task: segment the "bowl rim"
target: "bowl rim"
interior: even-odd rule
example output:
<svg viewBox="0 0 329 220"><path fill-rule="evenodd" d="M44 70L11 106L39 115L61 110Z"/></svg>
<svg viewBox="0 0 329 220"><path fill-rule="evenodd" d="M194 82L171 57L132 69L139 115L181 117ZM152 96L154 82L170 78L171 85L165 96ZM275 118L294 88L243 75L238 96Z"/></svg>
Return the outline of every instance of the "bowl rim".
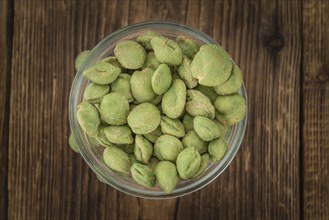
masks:
<svg viewBox="0 0 329 220"><path fill-rule="evenodd" d="M157 29L152 27L156 26L162 26L158 28L163 30L163 27L178 28L186 34L186 32L191 32L190 34L197 35L210 43L221 45L208 35L205 33L184 24L168 21L145 21L129 25L123 28L117 30L107 36L96 45L90 52L77 72L72 83L69 99L69 118L71 133L73 135L73 139L77 145L80 153L83 158L88 165L99 178L103 182L122 192L136 197L150 199L165 199L174 198L186 195L196 191L204 187L213 181L225 170L235 157L239 149L244 138L247 126L248 116L248 99L244 83L243 83L239 92L245 98L246 104L246 111L245 118L236 125L239 133L239 136L234 137L234 145L229 147L223 159L215 165L216 169L213 170L206 176L195 181L191 184L187 185L187 189L176 189L170 193L166 193L162 191L153 191L145 189L141 190L135 189L132 186L130 190L126 185L121 185L114 175L112 177L115 179L109 179L100 169L95 157L91 153L90 151L81 140L81 131L75 113L78 102L78 96L77 96L81 83L84 79L82 74L84 69L85 69L94 63L91 61L101 54L97 52L107 42L112 39L116 39L121 33L130 32L135 33L132 31L147 28Z"/></svg>

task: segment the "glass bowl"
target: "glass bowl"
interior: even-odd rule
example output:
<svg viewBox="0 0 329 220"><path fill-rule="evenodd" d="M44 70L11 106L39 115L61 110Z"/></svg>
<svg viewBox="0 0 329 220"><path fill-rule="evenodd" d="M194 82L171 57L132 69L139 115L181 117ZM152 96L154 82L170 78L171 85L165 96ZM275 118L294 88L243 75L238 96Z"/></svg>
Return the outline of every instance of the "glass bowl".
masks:
<svg viewBox="0 0 329 220"><path fill-rule="evenodd" d="M208 184L221 174L234 158L239 148L244 136L247 122L247 110L246 116L243 120L233 127L226 138L228 142L228 149L223 159L219 162L215 164L210 164L205 172L197 178L179 183L172 193L166 193L157 186L151 189L147 189L134 182L131 178L122 176L108 168L103 159L102 154L104 148L94 146L87 136L83 132L78 123L76 114L77 106L83 99L83 93L89 81L82 76L83 71L93 64L112 54L116 44L120 41L126 39L132 39L147 31L155 31L170 38L174 38L179 35L184 35L192 39L201 45L209 43L218 44L216 41L206 34L188 26L176 23L163 21L154 21L152 22L146 22L138 23L128 26L117 31L108 36L93 48L81 66L76 75L72 85L69 100L69 118L72 135L79 149L80 153L88 165L95 173L101 181L125 193L142 198L157 199L171 198L185 195L200 189ZM247 96L244 83L239 92L245 99L247 104Z"/></svg>

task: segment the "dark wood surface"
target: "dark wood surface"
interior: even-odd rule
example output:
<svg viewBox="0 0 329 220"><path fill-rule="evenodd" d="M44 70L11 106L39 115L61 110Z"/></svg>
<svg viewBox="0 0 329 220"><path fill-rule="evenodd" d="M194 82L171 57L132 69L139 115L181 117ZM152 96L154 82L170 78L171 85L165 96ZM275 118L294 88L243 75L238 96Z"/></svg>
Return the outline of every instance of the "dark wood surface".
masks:
<svg viewBox="0 0 329 220"><path fill-rule="evenodd" d="M329 219L329 0L253 0L249 1L195 0L167 1L143 0L82 1L51 0L0 0L0 204L0 219L197 219ZM226 48L243 72L249 99L249 120L245 139L236 157L224 173L210 184L195 193L175 199L156 201L135 198L124 194L100 182L78 154L73 153L68 147L67 140L70 132L68 120L68 98L74 75L74 58L80 51L91 48L116 29L144 20L169 20L187 24L199 29L212 36Z"/></svg>
<svg viewBox="0 0 329 220"><path fill-rule="evenodd" d="M303 2L303 37L302 76L303 80L302 87L302 106L301 106L303 118L302 149L303 166L302 170L303 180L304 215L305 219L315 218L318 219L329 219L329 25L329 1L323 0L315 2L308 0Z"/></svg>

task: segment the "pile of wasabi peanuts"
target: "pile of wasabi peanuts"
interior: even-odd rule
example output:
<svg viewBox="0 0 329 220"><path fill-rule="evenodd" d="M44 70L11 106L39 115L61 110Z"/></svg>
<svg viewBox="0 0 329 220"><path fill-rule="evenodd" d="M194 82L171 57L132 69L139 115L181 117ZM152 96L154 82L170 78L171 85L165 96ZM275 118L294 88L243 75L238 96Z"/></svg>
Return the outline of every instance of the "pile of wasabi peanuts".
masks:
<svg viewBox="0 0 329 220"><path fill-rule="evenodd" d="M228 145L225 139L232 126L244 119L246 111L246 101L238 92L242 85L243 79L241 71L222 46L211 44L200 45L185 36L179 36L175 39L165 37L155 32L148 31L131 40L121 40L115 47L114 54L94 64L83 72L83 76L90 81L84 92L84 100L77 106L77 118L80 126L84 132L95 144L103 147L103 159L106 165L114 172L130 177L137 183L146 188L152 188L158 186L168 194L175 189L179 182L199 177L207 168L210 164L219 162L225 155ZM75 65L77 70L90 51L83 51L76 59ZM71 136L69 142L73 150L79 152Z"/></svg>

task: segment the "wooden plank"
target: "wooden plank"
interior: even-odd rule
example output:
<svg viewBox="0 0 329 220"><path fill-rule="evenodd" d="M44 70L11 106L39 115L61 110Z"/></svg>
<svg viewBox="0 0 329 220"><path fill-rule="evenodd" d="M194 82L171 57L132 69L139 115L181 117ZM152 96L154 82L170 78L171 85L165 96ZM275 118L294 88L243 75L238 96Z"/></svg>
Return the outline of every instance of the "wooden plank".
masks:
<svg viewBox="0 0 329 220"><path fill-rule="evenodd" d="M75 72L74 67L74 60L76 55L83 50L91 48L102 39L116 29L127 25L128 19L128 1L97 2L93 1L33 1L17 0L15 4L14 34L13 45L13 61L12 78L13 82L11 100L9 152L9 219L72 219L76 218L89 219L112 219L117 217L118 210L117 191L99 182L80 156L72 152L68 147L67 140L69 135L68 110L67 104L71 85Z"/></svg>
<svg viewBox="0 0 329 220"><path fill-rule="evenodd" d="M303 146L303 168L304 184L303 195L304 203L303 207L305 219L328 219L329 213L329 189L328 185L329 179L329 89L329 26L328 28L329 20L329 2L324 0L315 1L305 0L303 3L303 89Z"/></svg>
<svg viewBox="0 0 329 220"><path fill-rule="evenodd" d="M232 163L220 177L198 192L179 199L177 219L300 219L299 170L299 110L301 50L301 1L294 1L279 0L277 1L202 1L199 15L195 15L201 20L199 26L201 30L211 35L225 47L242 70L249 98L249 118L246 136L240 150Z"/></svg>
<svg viewBox="0 0 329 220"><path fill-rule="evenodd" d="M4 219L7 217L8 197L7 185L8 169L8 148L9 126L9 118L10 88L11 63L12 41L12 31L13 9L13 5L11 1L5 0L0 2L0 49L0 92L0 147L0 189L0 219Z"/></svg>

